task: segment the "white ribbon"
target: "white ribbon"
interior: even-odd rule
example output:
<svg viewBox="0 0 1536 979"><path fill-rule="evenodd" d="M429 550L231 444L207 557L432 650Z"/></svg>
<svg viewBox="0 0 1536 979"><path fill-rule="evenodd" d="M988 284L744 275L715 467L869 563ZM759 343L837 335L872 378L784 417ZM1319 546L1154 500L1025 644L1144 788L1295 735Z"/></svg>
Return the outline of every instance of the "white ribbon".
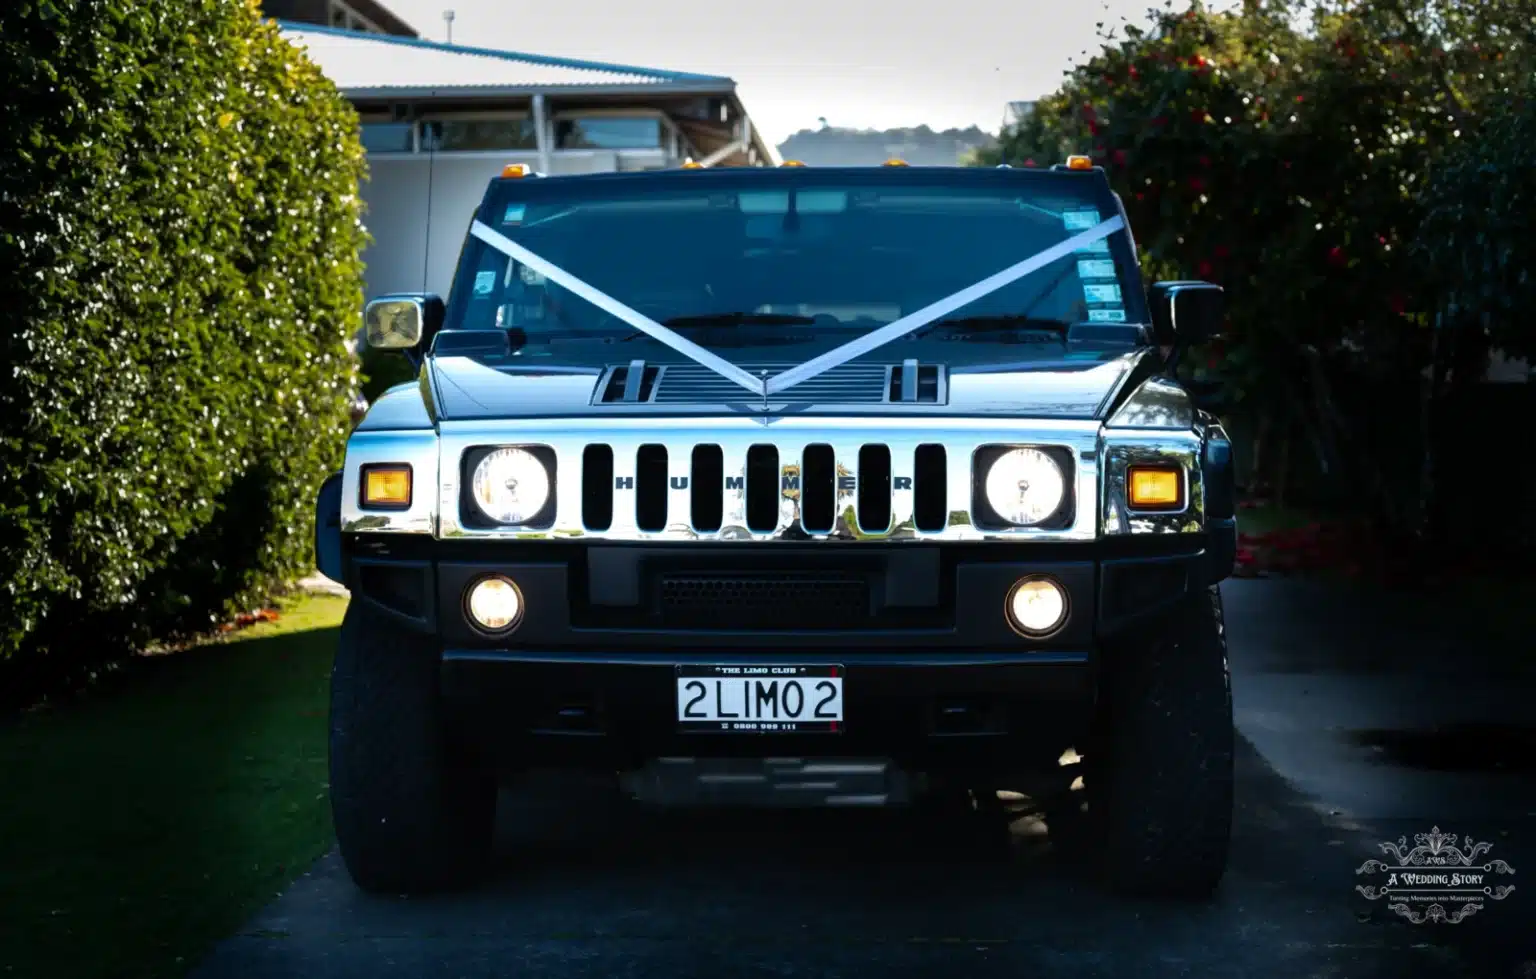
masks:
<svg viewBox="0 0 1536 979"><path fill-rule="evenodd" d="M619 301L477 220L470 226L472 235L651 337L757 395L765 398L837 367L931 323L1125 227L1123 217L1116 215L959 291L770 378L757 377Z"/></svg>

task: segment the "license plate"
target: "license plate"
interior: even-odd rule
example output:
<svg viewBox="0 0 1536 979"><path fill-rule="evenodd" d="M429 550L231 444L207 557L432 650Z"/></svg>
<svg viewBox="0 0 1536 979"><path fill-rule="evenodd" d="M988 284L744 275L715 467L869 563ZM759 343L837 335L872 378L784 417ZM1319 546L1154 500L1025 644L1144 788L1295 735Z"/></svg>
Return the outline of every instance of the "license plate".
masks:
<svg viewBox="0 0 1536 979"><path fill-rule="evenodd" d="M836 733L843 728L843 671L841 666L689 666L676 667L677 721L682 731L729 733Z"/></svg>

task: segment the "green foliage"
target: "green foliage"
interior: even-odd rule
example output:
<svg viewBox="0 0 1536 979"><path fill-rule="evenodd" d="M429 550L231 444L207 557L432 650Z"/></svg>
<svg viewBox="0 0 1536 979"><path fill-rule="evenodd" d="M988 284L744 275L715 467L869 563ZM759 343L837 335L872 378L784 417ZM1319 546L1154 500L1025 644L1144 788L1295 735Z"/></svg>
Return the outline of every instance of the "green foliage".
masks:
<svg viewBox="0 0 1536 979"><path fill-rule="evenodd" d="M1459 379L1476 378L1476 353L1491 345L1518 354L1531 350L1533 331L1514 314L1533 299L1531 239L1520 233L1536 192L1531 76L1536 62L1528 0L1321 0L1247 0L1237 11L1215 13L1200 6L1151 12L1150 23L1105 31L1101 50L1068 73L1062 88L1037 102L1034 116L1004 132L992 162L1047 165L1086 151L1105 169L1124 202L1149 269L1159 276L1209 279L1226 287L1230 311L1229 334L1194 360L1198 374L1223 380L1229 408L1252 428L1298 434L1308 456L1335 487L1374 494L1394 517L1411 514L1412 501L1385 499L1406 485L1411 498L1429 431L1421 431L1424 369L1446 355L1431 324L1456 324L1483 337L1464 344Z"/></svg>
<svg viewBox="0 0 1536 979"><path fill-rule="evenodd" d="M0 249L0 301L6 310L0 384L0 658L56 678L77 666L84 671L153 636L198 627L309 564L313 490L341 459L357 367L342 342L356 323L361 294L359 179L364 167L355 114L317 69L259 18L254 3L231 0L19 0L0 9Z"/></svg>
<svg viewBox="0 0 1536 979"><path fill-rule="evenodd" d="M1425 194L1427 213L1422 233L1415 243L1415 255L1435 271L1450 300L1446 312L1470 329L1486 328L1489 345L1529 361L1536 360L1536 328L1531 321L1531 311L1536 309L1536 240L1531 233L1531 215L1536 212L1536 78L1531 78L1494 106L1469 137L1458 145L1435 172Z"/></svg>

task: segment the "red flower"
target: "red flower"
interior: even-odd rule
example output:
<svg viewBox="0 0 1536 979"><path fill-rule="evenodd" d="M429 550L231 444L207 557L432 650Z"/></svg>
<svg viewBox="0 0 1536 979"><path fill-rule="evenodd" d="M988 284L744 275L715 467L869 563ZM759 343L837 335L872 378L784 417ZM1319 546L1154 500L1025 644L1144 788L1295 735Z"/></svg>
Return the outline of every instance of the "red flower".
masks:
<svg viewBox="0 0 1536 979"><path fill-rule="evenodd" d="M1135 193L1135 198L1138 200L1145 200L1145 193L1139 191Z"/></svg>
<svg viewBox="0 0 1536 979"><path fill-rule="evenodd" d="M1227 246L1219 244L1214 247L1213 252L1214 256L1219 259L1223 259L1227 258L1229 254L1229 250Z"/></svg>
<svg viewBox="0 0 1536 979"><path fill-rule="evenodd" d="M1197 176L1192 176L1188 178L1188 185L1192 191L1199 192L1203 191L1205 187L1203 179Z"/></svg>
<svg viewBox="0 0 1536 979"><path fill-rule="evenodd" d="M1344 251L1341 246L1336 245L1329 249L1328 256L1329 262L1336 267L1344 267L1347 263L1347 258Z"/></svg>
<svg viewBox="0 0 1536 979"><path fill-rule="evenodd" d="M1201 166L1207 168L1211 167L1211 159L1207 156L1200 156L1199 161Z"/></svg>
<svg viewBox="0 0 1536 979"><path fill-rule="evenodd" d="M1100 127L1097 122L1091 120L1086 123L1090 134L1097 136L1100 132Z"/></svg>
<svg viewBox="0 0 1536 979"><path fill-rule="evenodd" d="M1214 270L1211 262L1203 260L1198 263L1197 272L1200 278L1205 279L1210 278Z"/></svg>
<svg viewBox="0 0 1536 979"><path fill-rule="evenodd" d="M1026 167L1036 167L1037 163L1031 157L1025 160L1023 165Z"/></svg>
<svg viewBox="0 0 1536 979"><path fill-rule="evenodd" d="M1126 164L1127 156L1123 149L1116 149L1113 153L1113 161L1118 166L1123 166Z"/></svg>
<svg viewBox="0 0 1536 979"><path fill-rule="evenodd" d="M1304 96L1298 94L1295 98L1295 102L1300 103L1304 102Z"/></svg>
<svg viewBox="0 0 1536 979"><path fill-rule="evenodd" d="M1399 293L1394 293L1389 298L1389 306L1395 314L1401 315L1405 312L1406 306L1404 297Z"/></svg>
<svg viewBox="0 0 1536 979"><path fill-rule="evenodd" d="M1139 78L1139 71L1135 66L1131 66L1128 71L1129 77L1133 82Z"/></svg>
<svg viewBox="0 0 1536 979"><path fill-rule="evenodd" d="M1166 125L1167 121L1166 116L1158 115L1151 120L1151 125L1155 127L1161 127Z"/></svg>

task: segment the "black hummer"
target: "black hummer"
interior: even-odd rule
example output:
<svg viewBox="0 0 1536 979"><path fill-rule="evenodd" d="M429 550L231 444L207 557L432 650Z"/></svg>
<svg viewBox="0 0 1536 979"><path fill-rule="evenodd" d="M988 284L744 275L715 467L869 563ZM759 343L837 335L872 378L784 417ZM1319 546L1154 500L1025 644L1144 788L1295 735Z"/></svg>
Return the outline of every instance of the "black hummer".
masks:
<svg viewBox="0 0 1536 979"><path fill-rule="evenodd" d="M1232 712L1218 583L1231 572L1235 546L1231 446L1219 423L1195 405L1169 369L1179 349L1209 338L1222 318L1220 289L1197 281L1143 286L1125 213L1102 172L1078 162L1048 170L885 167L705 169L545 178L514 169L491 183L471 225L449 296L388 296L368 304L367 342L414 359L420 378L381 395L351 436L344 467L318 494L319 568L352 591L332 680L331 793L341 855L363 888L396 891L452 884L486 863L500 783L530 767L646 774L635 783L720 799L711 786L752 784L771 800L848 804L901 802L928 785L968 786L989 797L1015 773L1057 771L1068 748L1078 753L1093 852L1116 887L1145 894L1208 894L1225 870L1232 806Z"/></svg>

